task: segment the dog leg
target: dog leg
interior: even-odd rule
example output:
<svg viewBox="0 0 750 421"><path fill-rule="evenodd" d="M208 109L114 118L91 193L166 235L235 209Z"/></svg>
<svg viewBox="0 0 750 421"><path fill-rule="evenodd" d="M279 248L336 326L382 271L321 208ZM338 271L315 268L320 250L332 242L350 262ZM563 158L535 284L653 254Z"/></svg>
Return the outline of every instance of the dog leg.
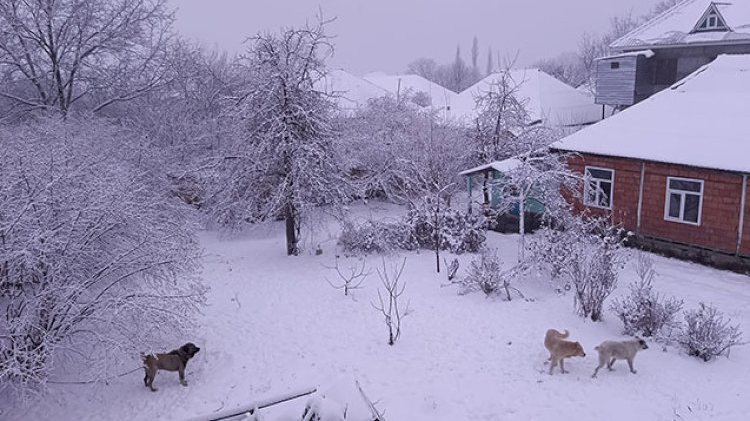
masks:
<svg viewBox="0 0 750 421"><path fill-rule="evenodd" d="M607 362L605 358L601 357L599 359L599 363L594 372L592 376L592 378L596 378L597 376L598 370L603 367L606 363Z"/></svg>
<svg viewBox="0 0 750 421"><path fill-rule="evenodd" d="M553 370L557 365L557 360L553 359L552 358L549 371L549 375L553 375Z"/></svg>
<svg viewBox="0 0 750 421"><path fill-rule="evenodd" d="M607 367L609 371L614 371L613 366L613 365L616 360L616 358L610 358L612 359L608 362Z"/></svg>
<svg viewBox="0 0 750 421"><path fill-rule="evenodd" d="M153 387L154 378L155 380L156 371L152 371L154 372L149 373L147 385L150 389L153 392L157 392L155 391L159 390Z"/></svg>
<svg viewBox="0 0 750 421"><path fill-rule="evenodd" d="M561 373L564 374L568 373L564 368L564 359L560 359L560 363Z"/></svg>
<svg viewBox="0 0 750 421"><path fill-rule="evenodd" d="M183 386L188 386L187 382L185 379L185 366L182 364L180 364L179 369L179 376L180 382L182 385Z"/></svg>
<svg viewBox="0 0 750 421"><path fill-rule="evenodd" d="M634 369L633 364L633 359L631 358L627 359L627 360L630 370L631 373L635 374L638 372Z"/></svg>

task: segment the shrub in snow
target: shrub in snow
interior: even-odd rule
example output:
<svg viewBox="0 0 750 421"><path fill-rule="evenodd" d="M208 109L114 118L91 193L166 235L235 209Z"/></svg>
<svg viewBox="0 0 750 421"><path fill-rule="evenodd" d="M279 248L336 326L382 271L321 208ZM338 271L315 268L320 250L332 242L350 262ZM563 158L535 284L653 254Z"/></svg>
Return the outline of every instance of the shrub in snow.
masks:
<svg viewBox="0 0 750 421"><path fill-rule="evenodd" d="M392 222L368 220L359 224L349 221L344 221L342 225L342 230L337 243L342 246L345 253L355 255L375 253L388 253L398 249L414 250L418 247L412 235L411 228L407 225L401 222Z"/></svg>
<svg viewBox="0 0 750 421"><path fill-rule="evenodd" d="M581 216L568 215L557 221L555 228L545 227L538 234L533 247L536 257L546 251L549 255L542 258L551 265L553 273L564 276L575 293L574 305L581 316L596 321L601 320L604 301L614 290L617 284L618 272L624 265L626 254L622 245L625 238L621 229L611 226L606 219Z"/></svg>
<svg viewBox="0 0 750 421"><path fill-rule="evenodd" d="M8 387L21 392L46 381L54 360L67 359L67 365L76 361L91 372L78 370L81 375L104 377L119 369L118 363L151 348L163 348L184 339L183 335L204 299L204 290L196 274L199 270L199 250L186 205L168 194L168 184L151 173L151 164L143 165L139 139L131 133L96 121L69 119L65 122L43 120L24 126L0 128L0 252L0 388Z"/></svg>
<svg viewBox="0 0 750 421"><path fill-rule="evenodd" d="M640 335L648 337L660 337L663 329L670 330L678 325L675 320L676 316L682 308L683 302L674 298L666 298L661 296L653 290L652 281L656 273L654 269L652 260L644 253L639 253L636 268L639 279L628 287L630 294L619 300L614 300L611 309L624 324L623 333L630 335Z"/></svg>
<svg viewBox="0 0 750 421"><path fill-rule="evenodd" d="M512 281L526 269L522 263L508 270L504 270L502 261L495 250L483 250L470 264L466 277L462 280L461 285L460 294L465 294L470 292L479 290L483 292L488 296L495 294L504 294L504 298L510 301L512 297L511 292L523 297L523 295L518 289L512 286Z"/></svg>
<svg viewBox="0 0 750 421"><path fill-rule="evenodd" d="M455 210L448 207L444 204L437 206L434 200L425 199L417 205L410 208L403 222L411 228L413 236L420 248L429 249L435 249L436 241L440 250L448 250L455 254L461 254L466 252L473 253L479 251L486 239L484 219L478 216Z"/></svg>
<svg viewBox="0 0 750 421"><path fill-rule="evenodd" d="M386 265L385 259L382 260L382 270L378 269L377 272L382 282L383 290L378 289L378 304L372 303L370 304L383 315L385 323L388 329L388 344L393 346L400 336L402 319L406 317L410 312L408 301L405 306L400 307L403 303L399 301L404 292L406 286L405 282L401 280L406 261L405 257L400 267L394 265L389 268Z"/></svg>
<svg viewBox="0 0 750 421"><path fill-rule="evenodd" d="M686 350L689 355L708 361L717 356L724 354L729 355L730 348L741 343L741 332L738 326L730 326L730 320L725 320L722 313L712 306L700 303L700 309L687 311L684 315L685 323L676 341Z"/></svg>

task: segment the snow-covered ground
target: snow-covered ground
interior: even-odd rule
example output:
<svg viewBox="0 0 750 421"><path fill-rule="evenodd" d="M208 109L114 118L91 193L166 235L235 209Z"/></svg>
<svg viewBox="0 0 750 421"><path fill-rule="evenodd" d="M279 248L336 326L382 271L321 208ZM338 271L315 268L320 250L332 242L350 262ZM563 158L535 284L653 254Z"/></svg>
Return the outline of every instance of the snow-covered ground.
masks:
<svg viewBox="0 0 750 421"><path fill-rule="evenodd" d="M636 375L629 373L625 362L616 363L614 372L602 371L596 379L590 378L598 361L593 347L604 340L620 338L621 323L608 311L604 323L585 321L574 314L572 294L557 294L541 275L516 284L528 299L506 302L476 293L459 297L455 286L444 287L445 275L435 273L433 253L406 252L405 293L413 312L403 320L402 336L395 346L388 346L382 315L372 308L380 282L374 270L381 262L380 255L366 258L373 273L351 299L325 281L336 277L328 267L335 262L335 230L315 234L324 254L286 257L282 226L273 226L247 233L240 238L222 239L212 231L200 236L205 250L204 278L212 288L199 335L188 339L202 348L187 368L188 388L180 386L175 373L160 372L155 379L156 394L143 387L141 370L101 385L51 385L49 395L28 409L6 408L2 419L104 420L179 420L212 414L299 389L316 386L329 403L348 406L347 420L369 420L355 385L357 380L389 421L430 420L745 420L750 412L750 346L734 347L730 356L705 363L671 348L664 350L655 343L635 359ZM750 335L750 277L654 256L657 273L655 289L685 299L685 308L695 308L699 301L713 303ZM547 374L544 332L549 328L570 329L572 339L581 341L588 356L567 361L568 375ZM266 421L300 420L306 398L300 398L261 412ZM508 263L515 260L517 236L489 233L488 245L498 248ZM624 292L635 277L632 265L622 272L616 295ZM393 208L373 204L368 211L376 215L393 214ZM463 254L459 274L463 274L473 256ZM344 269L357 259L341 257L338 264ZM133 355L133 367L139 367L138 355ZM182 345L165 343L165 350Z"/></svg>

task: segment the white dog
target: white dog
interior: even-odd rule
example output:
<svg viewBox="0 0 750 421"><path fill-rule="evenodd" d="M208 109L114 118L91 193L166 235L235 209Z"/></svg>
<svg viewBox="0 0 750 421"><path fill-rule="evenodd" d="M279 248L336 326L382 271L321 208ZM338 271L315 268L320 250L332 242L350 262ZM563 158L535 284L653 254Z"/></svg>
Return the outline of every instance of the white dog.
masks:
<svg viewBox="0 0 750 421"><path fill-rule="evenodd" d="M609 371L613 370L612 366L617 359L622 359L627 360L631 373L637 373L633 366L633 361L638 351L644 349L649 349L646 343L643 339L636 337L635 339L623 341L606 341L594 348L599 354L599 364L592 375L593 379L597 376L598 370L606 364Z"/></svg>

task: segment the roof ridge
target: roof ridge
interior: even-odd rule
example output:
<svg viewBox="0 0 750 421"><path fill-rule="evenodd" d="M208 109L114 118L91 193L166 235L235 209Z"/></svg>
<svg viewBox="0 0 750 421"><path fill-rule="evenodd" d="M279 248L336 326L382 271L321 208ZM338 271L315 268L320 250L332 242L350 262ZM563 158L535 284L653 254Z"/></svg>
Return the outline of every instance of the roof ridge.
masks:
<svg viewBox="0 0 750 421"><path fill-rule="evenodd" d="M661 22L678 10L689 4L693 3L700 0L685 0L678 3L630 31L608 44L610 49L615 49L617 44L623 40L629 38L634 34L651 27Z"/></svg>

